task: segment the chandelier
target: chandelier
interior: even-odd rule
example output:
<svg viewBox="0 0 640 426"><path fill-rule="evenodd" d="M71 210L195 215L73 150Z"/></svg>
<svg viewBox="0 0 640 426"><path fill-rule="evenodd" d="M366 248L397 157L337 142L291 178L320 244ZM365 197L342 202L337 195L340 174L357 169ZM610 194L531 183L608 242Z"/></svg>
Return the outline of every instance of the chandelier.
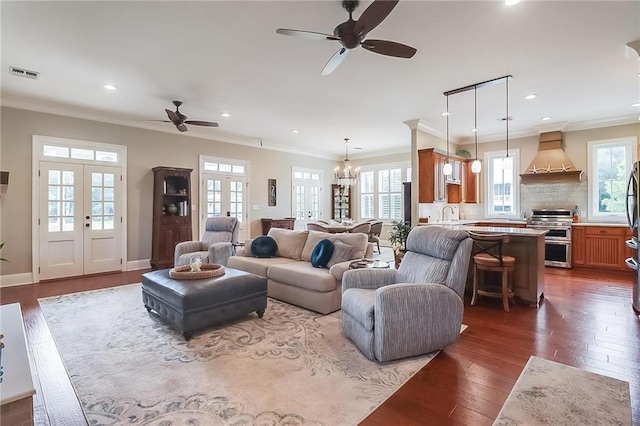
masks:
<svg viewBox="0 0 640 426"><path fill-rule="evenodd" d="M345 138L345 150L346 156L344 162L342 172L339 167L335 168L334 174L337 184L344 186L349 186L357 184L358 180L360 176L360 170L359 168L352 170L348 156L349 138Z"/></svg>

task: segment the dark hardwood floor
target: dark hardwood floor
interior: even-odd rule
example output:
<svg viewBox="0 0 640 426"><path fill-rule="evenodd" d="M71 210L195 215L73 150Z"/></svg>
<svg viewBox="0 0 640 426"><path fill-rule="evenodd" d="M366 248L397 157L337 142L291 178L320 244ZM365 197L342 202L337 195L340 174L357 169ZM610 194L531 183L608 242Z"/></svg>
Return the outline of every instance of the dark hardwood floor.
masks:
<svg viewBox="0 0 640 426"><path fill-rule="evenodd" d="M473 308L466 299L464 322L469 326L458 342L449 346L364 421L362 425L491 425L530 356L534 355L630 382L633 424L640 425L640 320L631 307L632 275L547 268L545 299L537 310L524 305L513 305L510 313L502 312L501 301L483 298ZM144 270L56 281L0 289L1 304L21 302L37 393L34 400L36 425L84 425L86 421L37 302L37 298L139 282Z"/></svg>

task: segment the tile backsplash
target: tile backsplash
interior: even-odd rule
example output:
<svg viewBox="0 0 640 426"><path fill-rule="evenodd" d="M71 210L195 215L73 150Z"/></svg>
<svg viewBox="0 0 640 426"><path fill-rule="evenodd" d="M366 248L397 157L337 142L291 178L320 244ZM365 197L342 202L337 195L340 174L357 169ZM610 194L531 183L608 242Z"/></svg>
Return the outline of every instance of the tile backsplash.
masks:
<svg viewBox="0 0 640 426"><path fill-rule="evenodd" d="M525 211L525 217L530 217L533 208L561 208L572 209L577 205L581 211L587 211L588 187L587 182L552 182L554 183L520 185L520 211ZM484 203L474 204L459 204L429 203L419 205L419 218L429 218L429 222L437 222L442 220L443 207L449 205L455 210L452 216L450 209L446 209L445 220L458 219L481 219L486 217Z"/></svg>

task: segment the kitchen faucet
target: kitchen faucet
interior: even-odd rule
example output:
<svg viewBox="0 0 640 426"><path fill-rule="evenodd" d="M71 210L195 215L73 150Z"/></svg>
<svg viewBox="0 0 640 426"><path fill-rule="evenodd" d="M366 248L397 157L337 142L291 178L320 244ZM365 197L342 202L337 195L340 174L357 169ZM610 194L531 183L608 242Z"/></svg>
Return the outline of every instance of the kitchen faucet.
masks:
<svg viewBox="0 0 640 426"><path fill-rule="evenodd" d="M441 222L444 222L445 214L445 209L448 208L451 210L451 215L453 216L455 213L453 207L448 205L445 205L442 210L441 218Z"/></svg>

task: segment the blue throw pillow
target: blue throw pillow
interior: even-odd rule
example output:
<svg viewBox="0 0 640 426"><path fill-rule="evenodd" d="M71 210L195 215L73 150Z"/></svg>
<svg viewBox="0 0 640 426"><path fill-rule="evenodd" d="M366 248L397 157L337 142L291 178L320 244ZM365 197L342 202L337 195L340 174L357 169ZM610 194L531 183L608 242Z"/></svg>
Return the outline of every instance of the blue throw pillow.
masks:
<svg viewBox="0 0 640 426"><path fill-rule="evenodd" d="M311 255L311 262L312 266L319 268L326 268L329 261L334 251L334 246L333 242L327 239L323 239L316 245Z"/></svg>
<svg viewBox="0 0 640 426"><path fill-rule="evenodd" d="M251 252L255 257L262 258L267 258L275 256L277 251L277 244L276 240L271 237L267 236L260 236L253 240L251 247Z"/></svg>

